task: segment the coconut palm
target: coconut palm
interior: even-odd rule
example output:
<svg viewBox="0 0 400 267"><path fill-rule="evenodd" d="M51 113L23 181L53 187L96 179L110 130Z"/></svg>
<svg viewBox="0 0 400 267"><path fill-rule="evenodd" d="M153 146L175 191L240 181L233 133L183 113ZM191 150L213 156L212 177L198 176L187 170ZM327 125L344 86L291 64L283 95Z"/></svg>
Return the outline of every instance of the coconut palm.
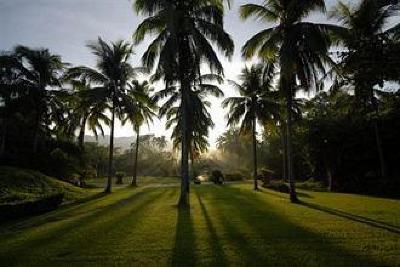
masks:
<svg viewBox="0 0 400 267"><path fill-rule="evenodd" d="M393 79L393 77L388 77L387 73L392 73L384 66L389 66L389 69L395 69L398 64L392 53L384 52L394 45L394 40L400 33L400 23L389 28L390 17L391 18L399 14L400 5L392 1L363 0L357 6L349 6L340 1L331 13L331 17L336 18L346 29L345 34L342 34L340 40L349 50L343 53L343 75L350 77L350 81L354 88L356 107L360 108L366 114L371 107L377 117L378 111L377 101L374 95L374 85L383 85L383 79ZM384 156L378 126L377 118L374 118L373 123L377 148L380 164L380 169L382 178L386 176ZM395 76L394 80L398 80L398 76Z"/></svg>
<svg viewBox="0 0 400 267"><path fill-rule="evenodd" d="M265 65L261 64L251 66L243 69L239 78L241 82L240 84L233 81L229 82L239 91L240 96L227 98L222 102L223 107L230 107L227 116L229 126L234 126L241 122L241 132L251 132L252 136L253 168L254 190L258 190L257 175L257 149L256 128L257 122L261 122L265 125L269 121L275 118L279 111L279 103L277 103L277 92L272 91L272 84L274 76L274 65L271 63Z"/></svg>
<svg viewBox="0 0 400 267"><path fill-rule="evenodd" d="M105 112L105 110L109 109L108 103L94 91L88 81L80 80L73 80L69 82L73 85L73 93L66 99L72 111L69 117L69 123L66 130L69 134L67 135L74 135L75 131L79 130L77 141L80 148L83 149L84 140L87 127L92 132L97 139L99 131L103 137L104 133L103 125L109 125L110 121Z"/></svg>
<svg viewBox="0 0 400 267"><path fill-rule="evenodd" d="M188 157L189 153L188 130L188 123L197 119L193 117L189 117L188 110L191 105L191 86L200 73L200 63L206 63L212 71L219 73L223 71L222 65L211 43L215 44L225 56L231 56L233 52L233 41L223 28L223 2L218 0L181 0L173 1L155 0L151 1L143 0L136 0L134 6L138 13L148 17L138 26L133 37L137 43L143 41L145 36L151 34L156 34L155 38L148 47L143 56L143 62L146 67L152 68L156 65L155 78L164 79L166 88L170 88L173 84L178 83L181 97L181 129L182 143L181 148L182 158L181 171L182 177L181 196L179 202L181 206L186 207L189 203L189 172Z"/></svg>
<svg viewBox="0 0 400 267"><path fill-rule="evenodd" d="M61 91L53 89L60 89L61 84L60 79L62 73L68 64L64 63L60 56L52 54L48 49L34 49L24 46L16 46L12 52L7 55L3 55L0 63L3 72L6 76L2 75L2 83L7 86L8 91L12 91L18 97L28 96L26 98L29 111L28 115L30 119L31 126L33 130L32 145L33 153L37 152L39 141L40 132L50 132L52 123L62 124L63 119L64 107L58 96Z"/></svg>
<svg viewBox="0 0 400 267"><path fill-rule="evenodd" d="M250 38L242 48L243 57L250 58L256 55L264 59L273 59L278 63L280 70L280 76L279 87L285 96L287 113L286 123L287 133L287 140L286 144L288 177L290 186L290 198L293 203L298 201L295 189L292 164L292 111L293 99L298 88L308 90L316 87L319 73L325 71L326 64L333 63L327 54L331 43L330 38L330 33L340 31L341 27L331 25L308 22L304 21L311 11L325 11L325 5L323 0L307 0L303 1L295 0L265 0L262 5L254 4L250 4L242 5L240 9L241 17L246 19L252 16L256 17L272 26L265 29Z"/></svg>
<svg viewBox="0 0 400 267"><path fill-rule="evenodd" d="M134 164L131 185L133 186L137 186L137 174L138 156L140 136L140 128L144 123L148 124L153 121L152 118L157 115L153 111L155 108L155 106L149 95L152 90L148 81L139 82L135 80L131 82L130 89L127 94L126 98L124 99L126 102L123 106L123 115L124 117L122 121L123 126L126 122L130 122L133 125L136 135Z"/></svg>
<svg viewBox="0 0 400 267"><path fill-rule="evenodd" d="M82 66L70 69L68 75L72 78L78 78L90 81L90 83L99 85L93 88L93 89L99 98L101 98L110 103L109 110L111 114L110 125L110 137L109 158L107 184L105 190L106 193L110 193L112 188L113 166L114 136L114 131L115 115L121 108L120 102L126 90L128 81L135 77L135 70L128 62L133 52L132 45L128 42L120 40L109 44L98 37L98 40L94 42L90 42L87 46L97 58L96 65L97 69Z"/></svg>
<svg viewBox="0 0 400 267"><path fill-rule="evenodd" d="M205 74L194 80L194 84L191 88L190 95L190 105L186 111L190 118L195 118L197 119L190 120L187 125L187 139L190 159L195 159L197 154L202 153L207 151L209 144L207 138L210 130L214 125L210 114L208 110L211 106L211 102L204 100L208 96L220 97L224 95L217 84L223 83L223 78L216 74ZM160 91L155 94L155 99L159 100L164 98L169 97L167 101L160 107L160 116L165 116L167 120L166 127L168 129L173 128L172 135L174 149L181 147L182 141L181 119L182 115L182 104L179 86L174 86Z"/></svg>

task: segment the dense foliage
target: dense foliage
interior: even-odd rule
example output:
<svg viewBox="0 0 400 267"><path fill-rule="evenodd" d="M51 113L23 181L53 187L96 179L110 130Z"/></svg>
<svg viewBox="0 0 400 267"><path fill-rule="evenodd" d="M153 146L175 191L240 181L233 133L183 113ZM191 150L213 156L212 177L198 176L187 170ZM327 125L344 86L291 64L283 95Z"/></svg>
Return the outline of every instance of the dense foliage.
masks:
<svg viewBox="0 0 400 267"><path fill-rule="evenodd" d="M396 178L400 173L397 161L400 149L399 135L400 97L397 86L400 79L399 57L400 45L399 24L388 23L399 14L399 1L362 0L359 4L350 6L341 3L328 15L337 20L338 25L319 24L307 21L311 12L326 13L324 1L268 0L260 4L244 4L239 13L244 20L254 16L266 23L267 28L250 38L241 49L244 59L257 58L257 64L245 68L237 82L226 82L237 89L241 95L224 99L229 126L241 125L240 129L230 128L217 140L217 152L208 153L208 134L213 125L208 96L222 97L223 68L215 48L228 58L234 53L233 41L224 28L224 1L195 0L159 1L138 1L134 3L135 11L146 17L133 34L134 44L126 41L107 42L100 38L87 45L96 60L95 68L71 66L47 49L35 49L19 45L0 54L0 158L2 164L39 170L46 174L85 186L85 179L107 176L106 192L110 192L113 178L118 171L132 177L131 184L136 185L136 175L182 176L181 204L188 205L189 178L219 170L227 177L249 177L252 171L256 189L259 176L268 173L289 183L291 201L297 201L294 178L303 181L311 178L324 184L331 190L384 193L394 193L400 185ZM156 114L167 118L166 128L172 128L171 143L160 137L139 135L142 125L151 123ZM114 125L116 120L131 124L134 134L131 150L121 150L114 146ZM134 45L143 41L150 35L154 37L142 58L142 67L134 68L130 61ZM110 127L109 147L85 141L86 130L91 131L97 137L104 134L104 127ZM137 81L138 72L148 75L148 81ZM153 88L151 83L161 80L165 88ZM299 98L305 92L314 92L306 98Z"/></svg>

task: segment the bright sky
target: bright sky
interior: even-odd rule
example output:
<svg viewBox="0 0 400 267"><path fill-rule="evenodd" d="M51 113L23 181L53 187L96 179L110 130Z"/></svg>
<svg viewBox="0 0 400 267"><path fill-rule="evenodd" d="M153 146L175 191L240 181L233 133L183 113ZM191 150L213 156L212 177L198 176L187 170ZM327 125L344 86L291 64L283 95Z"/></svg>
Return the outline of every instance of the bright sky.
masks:
<svg viewBox="0 0 400 267"><path fill-rule="evenodd" d="M77 65L94 65L94 58L85 46L87 40L95 40L99 36L106 40L113 41L120 39L130 40L132 34L142 19L134 13L131 7L133 1L126 0L0 0L0 50L9 50L17 44L21 44L33 47L47 47L54 53L62 55L64 61ZM227 14L225 18L226 31L233 37L235 44L235 54L230 62L221 56L224 65L226 78L235 79L245 63L240 56L240 50L244 42L267 25L253 20L241 21L238 12L239 5L246 3L261 3L263 0L233 0L233 7ZM214 146L215 140L226 129L225 112L221 107L221 99L210 99L212 103L211 113L216 126L211 132L209 139L211 146ZM170 136L169 132L165 131L165 121L156 120L150 129L143 129L143 133L154 133L158 136L163 135ZM140 58L149 42L145 42L135 48L136 55L132 58L132 63L135 67L140 65ZM133 135L132 127L128 125L122 127L118 121L116 127L116 136L129 136ZM222 86L226 96L231 96L236 93L227 86ZM319 16L312 16L312 20L326 22L326 18ZM326 0L329 10L337 0Z"/></svg>

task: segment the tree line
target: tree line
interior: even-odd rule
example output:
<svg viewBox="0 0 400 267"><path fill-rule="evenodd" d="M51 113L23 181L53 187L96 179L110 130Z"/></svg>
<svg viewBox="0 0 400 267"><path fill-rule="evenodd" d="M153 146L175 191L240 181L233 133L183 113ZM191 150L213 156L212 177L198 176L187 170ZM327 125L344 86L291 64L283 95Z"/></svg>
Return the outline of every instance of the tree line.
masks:
<svg viewBox="0 0 400 267"><path fill-rule="evenodd" d="M133 42L119 41L109 43L100 39L87 45L96 59L96 68L70 66L48 50L18 46L0 56L1 130L1 157L3 162L59 172L58 163L67 162L84 171L84 138L86 129L102 134L104 124L110 128L110 141L106 192L112 191L114 144L114 125L116 119L131 123L137 136L132 184L136 185L136 170L139 147L140 126L150 122L156 114L167 119L166 128L173 128L172 136L175 147L180 149L182 183L179 204L184 207L189 206L189 160L193 160L208 147L207 136L213 125L207 96L223 97L220 86L224 81L223 67L216 50L229 59L234 53L234 42L224 27L224 13L231 3L220 0L137 0L133 2L134 11L145 18L133 33ZM253 36L242 47L243 59L258 58L258 63L243 69L238 82L228 81L231 86L238 89L240 96L225 99L223 105L229 109L227 116L229 125L241 125L240 134L251 133L251 139L254 187L257 191L258 159L257 123L264 128L265 138L274 128L279 133L284 175L290 186L290 198L293 203L298 201L295 188L294 167L298 162L294 156L299 153L295 138L305 115L314 122L321 120L309 133L318 137L322 124L339 117L334 109L322 109L323 103L330 107L340 99L348 102L349 114L356 114L361 118L371 118L381 177L388 175L379 122L381 97L377 91L389 81L398 82L400 73L399 24L393 26L388 23L391 18L398 16L399 1L365 0L351 7L340 1L333 11L327 12L323 0L268 0L260 4L245 4L240 7L240 17L245 20L252 17L266 23L266 28ZM138 67L133 67L130 63L134 45L143 42L146 36L152 37ZM318 96L308 109L302 109L302 101L298 97L298 92L322 91L329 87L329 92ZM308 20L311 12L318 12L338 20L339 24L315 23ZM151 84L155 81L162 81L165 87L155 93ZM148 81L140 82L137 78L140 73L151 74ZM332 172L332 168L327 159L323 168ZM319 115L329 111L330 118ZM205 72L201 66L209 66ZM350 94L341 93L350 89Z"/></svg>

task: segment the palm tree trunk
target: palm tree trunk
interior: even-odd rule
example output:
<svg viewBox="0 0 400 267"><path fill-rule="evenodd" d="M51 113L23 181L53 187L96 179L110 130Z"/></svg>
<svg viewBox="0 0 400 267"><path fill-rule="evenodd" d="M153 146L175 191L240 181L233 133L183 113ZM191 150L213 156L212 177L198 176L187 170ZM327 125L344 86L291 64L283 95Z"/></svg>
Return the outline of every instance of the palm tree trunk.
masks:
<svg viewBox="0 0 400 267"><path fill-rule="evenodd" d="M256 118L253 118L252 127L252 137L253 155L253 172L254 186L254 190L256 191L258 190L257 171L257 149L256 130Z"/></svg>
<svg viewBox="0 0 400 267"><path fill-rule="evenodd" d="M373 124L376 142L379 159L380 164L380 168L381 176L382 178L386 177L386 169L384 157L383 152L382 144L379 131L377 117L375 120L374 118Z"/></svg>
<svg viewBox="0 0 400 267"><path fill-rule="evenodd" d="M386 167L383 150L382 145L381 137L380 136L378 124L379 112L378 102L377 101L374 97L374 93L372 89L370 91L370 93L369 98L375 113L376 118L373 119L373 123L374 131L376 142L377 149L380 165L380 173L382 178L386 177ZM372 84L370 86L365 88L368 88L373 88Z"/></svg>
<svg viewBox="0 0 400 267"><path fill-rule="evenodd" d="M327 180L328 186L328 191L331 192L334 190L333 185L333 181L331 163L329 159L328 160L327 152L329 151L326 139L325 141L325 144L324 149L325 147L325 152L323 152L323 159L325 167Z"/></svg>
<svg viewBox="0 0 400 267"><path fill-rule="evenodd" d="M290 195L290 199L292 203L297 203L298 201L297 195L296 193L295 182L293 174L293 164L292 159L293 161L292 148L292 107L293 97L291 84L290 87L288 91L287 98L287 122L286 126L287 130L286 129L287 139L286 145L287 147L287 174L289 182Z"/></svg>
<svg viewBox="0 0 400 267"><path fill-rule="evenodd" d="M138 126L136 126L136 144L135 153L134 164L132 180L131 185L135 187L137 186L137 171L138 159L139 141L139 135L140 127Z"/></svg>
<svg viewBox="0 0 400 267"><path fill-rule="evenodd" d="M3 120L4 125L3 126L1 139L0 150L0 159L4 157L5 155L6 143L7 133L8 125L8 121L7 117L4 117Z"/></svg>
<svg viewBox="0 0 400 267"><path fill-rule="evenodd" d="M286 134L286 127L284 123L283 123L281 127L281 133L282 151L282 179L285 180L287 179L287 163L286 165L287 158L286 147L287 149L286 142L287 139Z"/></svg>
<svg viewBox="0 0 400 267"><path fill-rule="evenodd" d="M40 119L39 114L36 119L35 126L34 125L33 142L33 153L35 153L36 154L38 150L39 137L40 125Z"/></svg>
<svg viewBox="0 0 400 267"><path fill-rule="evenodd" d="M188 111L190 95L189 95L191 83L189 78L191 73L190 69L191 69L190 55L190 51L188 48L190 47L188 37L184 34L179 34L178 38L179 52L178 60L179 62L179 77L181 89L181 109L182 107L181 137L182 141L181 146L181 193L179 201L179 207L185 208L189 208L189 159L188 120Z"/></svg>
<svg viewBox="0 0 400 267"><path fill-rule="evenodd" d="M192 181L195 179L194 166L194 161L193 157L191 157L190 162L190 174Z"/></svg>
<svg viewBox="0 0 400 267"><path fill-rule="evenodd" d="M187 115L187 104L188 98L186 90L189 90L189 86L182 86L182 104L181 102L182 108L182 127L181 132L182 130L181 157L181 175L182 179L181 184L181 193L179 201L179 206L185 208L189 207L189 161L188 163L189 157L188 142L187 137L188 139L187 132L187 125L188 120Z"/></svg>
<svg viewBox="0 0 400 267"><path fill-rule="evenodd" d="M110 136L109 156L108 169L108 173L107 184L105 190L106 193L111 193L112 185L113 167L113 163L114 135L114 131L115 111L115 101L113 98L111 112L112 113L111 115Z"/></svg>
<svg viewBox="0 0 400 267"><path fill-rule="evenodd" d="M80 126L80 130L78 138L78 144L80 148L83 148L84 140L85 137L86 123L88 115L84 114L86 115L82 118L82 122Z"/></svg>

